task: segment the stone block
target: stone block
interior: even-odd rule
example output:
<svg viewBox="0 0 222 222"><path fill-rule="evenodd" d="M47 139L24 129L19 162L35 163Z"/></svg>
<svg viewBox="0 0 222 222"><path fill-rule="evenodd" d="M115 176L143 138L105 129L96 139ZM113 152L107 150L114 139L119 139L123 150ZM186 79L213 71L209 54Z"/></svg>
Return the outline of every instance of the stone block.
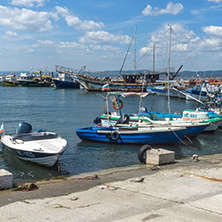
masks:
<svg viewBox="0 0 222 222"><path fill-rule="evenodd" d="M158 149L152 149L147 151L146 156L146 163L151 164L153 164L158 165L171 163L175 161L175 153L176 152L167 150L160 148Z"/></svg>
<svg viewBox="0 0 222 222"><path fill-rule="evenodd" d="M13 187L13 177L12 173L9 172L3 169L0 169L0 190L9 189Z"/></svg>

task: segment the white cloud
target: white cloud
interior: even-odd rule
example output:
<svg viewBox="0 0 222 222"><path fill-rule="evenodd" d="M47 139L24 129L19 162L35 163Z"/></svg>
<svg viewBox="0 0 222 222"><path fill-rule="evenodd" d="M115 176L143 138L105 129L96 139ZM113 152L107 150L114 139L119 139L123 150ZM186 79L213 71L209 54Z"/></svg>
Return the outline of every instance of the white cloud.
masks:
<svg viewBox="0 0 222 222"><path fill-rule="evenodd" d="M55 50L56 53L72 53L73 51L74 50L81 49L83 50L88 48L75 42L56 42L49 40L37 40L35 44L32 45L33 48L41 48L39 49L45 48L49 48L53 50Z"/></svg>
<svg viewBox="0 0 222 222"><path fill-rule="evenodd" d="M193 31L188 29L182 24L171 24L173 31L171 38L171 58L173 66L179 66L184 63L188 64L191 59L187 59L193 55L197 56L203 49L203 45L201 45L202 41L199 36L196 35ZM167 61L169 42L169 25L165 24L162 28L151 34L151 39L147 42L147 46L143 47L139 51L140 56L151 56L153 52L153 44L155 44L155 51L157 55L157 61L159 67L167 67ZM185 62L186 59L190 60Z"/></svg>
<svg viewBox="0 0 222 222"><path fill-rule="evenodd" d="M218 37L218 38L222 38L222 26L214 26L210 25L212 26L204 27L202 28L205 33L211 36Z"/></svg>
<svg viewBox="0 0 222 222"><path fill-rule="evenodd" d="M104 27L104 24L101 22L97 22L99 23L92 21L94 20L83 20L83 21L78 18L78 17L73 15L69 12L68 8L64 7L65 8L58 6L55 7L57 11L66 21L68 26L72 27L78 30L82 30L97 29Z"/></svg>
<svg viewBox="0 0 222 222"><path fill-rule="evenodd" d="M192 67L195 71L197 63L201 61L201 67L205 66L206 60L210 61L209 56L215 61L219 59L218 55L222 50L222 26L215 26L203 27L202 29L208 36L201 38L195 34L192 30L190 30L182 24L173 24L172 27L173 31L171 40L171 64L176 67L182 64ZM153 51L153 44L155 43L156 60L157 64L159 62L158 66L163 67L163 66L167 67L167 61L169 37L169 27L166 23L163 28L151 34L151 39L147 43L147 45L139 50L141 56L151 56Z"/></svg>
<svg viewBox="0 0 222 222"><path fill-rule="evenodd" d="M42 11L41 12L30 10L23 8L24 9L13 8L7 7L0 5L0 25L9 27L20 30L26 30L34 32L43 32L52 29L52 23L49 18L51 17L56 20L58 18L56 14L46 12Z"/></svg>
<svg viewBox="0 0 222 222"><path fill-rule="evenodd" d="M13 5L22 6L29 7L33 7L35 5L38 7L43 6L45 2L45 0L11 0L11 4Z"/></svg>
<svg viewBox="0 0 222 222"><path fill-rule="evenodd" d="M222 2L222 0L208 0L209 2L213 2L217 3Z"/></svg>
<svg viewBox="0 0 222 222"><path fill-rule="evenodd" d="M186 46L185 49L189 43L193 43L197 42L200 38L191 30L187 30L182 24L173 24L172 27L173 31L172 38L172 48L174 49L179 48L178 45L182 46L182 45ZM169 29L169 25L167 24L165 24L163 28L153 33L152 34L150 44L156 43L158 45L168 44Z"/></svg>
<svg viewBox="0 0 222 222"><path fill-rule="evenodd" d="M55 47L62 48L79 48L80 46L78 43L74 42L61 42Z"/></svg>
<svg viewBox="0 0 222 222"><path fill-rule="evenodd" d="M28 39L32 39L32 37L30 36L23 35L19 35L18 33L10 31L6 31L8 32L5 32L5 34L3 34L1 38L3 39L10 40L19 40Z"/></svg>
<svg viewBox="0 0 222 222"><path fill-rule="evenodd" d="M36 44L34 44L31 46L35 48L42 47L50 47L54 46L54 42L50 40L37 40Z"/></svg>
<svg viewBox="0 0 222 222"><path fill-rule="evenodd" d="M209 27L204 27L202 28L204 32L208 35L209 35L209 38L206 38L202 40L201 45L202 49L206 51L221 51L222 49L222 26L207 26Z"/></svg>
<svg viewBox="0 0 222 222"><path fill-rule="evenodd" d="M156 7L154 9L148 4L146 8L142 11L142 14L146 16L150 15L154 15L169 14L177 15L179 13L183 10L183 5L180 3L175 3L175 4L171 2L169 2L166 7L165 9L160 9Z"/></svg>
<svg viewBox="0 0 222 222"><path fill-rule="evenodd" d="M109 44L116 43L125 44L129 44L131 38L129 36L125 35L116 35L103 31L93 31L91 32L86 32L85 36L81 37L79 41L82 43L86 43L103 44Z"/></svg>
<svg viewBox="0 0 222 222"><path fill-rule="evenodd" d="M117 47L115 47L108 45L93 45L93 44L88 46L83 44L80 44L76 42L56 42L49 40L37 40L35 44L32 45L32 48L49 48L53 49L58 53L72 53L74 49L75 50L81 50L82 53L86 52L101 51L114 51L116 52L121 50Z"/></svg>
<svg viewBox="0 0 222 222"><path fill-rule="evenodd" d="M34 51L35 50L31 48L26 51L29 53L33 53Z"/></svg>
<svg viewBox="0 0 222 222"><path fill-rule="evenodd" d="M117 47L115 47L108 45L103 46L105 45L90 45L89 48L96 51L101 51L99 50L106 51L118 51L121 50Z"/></svg>

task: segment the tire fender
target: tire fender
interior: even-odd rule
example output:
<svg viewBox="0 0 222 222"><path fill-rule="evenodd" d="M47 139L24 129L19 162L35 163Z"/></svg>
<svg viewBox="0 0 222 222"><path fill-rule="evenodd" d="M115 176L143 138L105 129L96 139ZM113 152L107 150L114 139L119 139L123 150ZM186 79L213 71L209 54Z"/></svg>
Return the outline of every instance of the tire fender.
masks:
<svg viewBox="0 0 222 222"><path fill-rule="evenodd" d="M118 140L119 136L119 133L115 131L111 133L111 139L114 140Z"/></svg>
<svg viewBox="0 0 222 222"><path fill-rule="evenodd" d="M151 150L153 148L149 145L144 145L139 149L138 154L138 159L139 159L141 163L145 163L146 161L145 154L147 150Z"/></svg>

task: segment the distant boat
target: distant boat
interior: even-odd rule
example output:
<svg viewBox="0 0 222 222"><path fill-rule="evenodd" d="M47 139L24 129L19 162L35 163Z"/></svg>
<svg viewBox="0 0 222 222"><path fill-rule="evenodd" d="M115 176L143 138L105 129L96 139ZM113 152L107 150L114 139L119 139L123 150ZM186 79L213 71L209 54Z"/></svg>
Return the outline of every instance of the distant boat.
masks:
<svg viewBox="0 0 222 222"><path fill-rule="evenodd" d="M35 75L36 74L21 73L19 78L17 80L21 86L30 87L50 87L52 84L52 76L51 78L47 78L47 79L41 76L37 78Z"/></svg>
<svg viewBox="0 0 222 222"><path fill-rule="evenodd" d="M18 83L16 75L12 74L10 74L6 76L5 80L3 80L3 81L6 87L7 86L19 86L19 81Z"/></svg>
<svg viewBox="0 0 222 222"><path fill-rule="evenodd" d="M80 84L74 80L74 79L72 74L70 74L63 72L59 72L59 74L58 78L53 78L54 87L57 89L78 89L80 88Z"/></svg>
<svg viewBox="0 0 222 222"><path fill-rule="evenodd" d="M43 129L36 132L32 133L32 127L30 124L22 122L19 125L17 134L2 135L1 140L2 144L13 154L20 159L31 162L36 163L50 167L54 165L58 159L63 153L67 148L67 141L63 138L52 132L47 132Z"/></svg>
<svg viewBox="0 0 222 222"><path fill-rule="evenodd" d="M5 85L4 80L5 80L5 76L0 76L0 86L4 86Z"/></svg>
<svg viewBox="0 0 222 222"><path fill-rule="evenodd" d="M164 75L168 74L164 72L162 73L157 73L153 74L144 72L146 73L126 74L122 74L121 73L119 77L105 77L101 78L97 76L87 75L85 75L78 73L75 76L76 81L80 83L87 91L101 91L103 90L103 86L108 84L109 86L109 90L107 91L113 91L134 92L142 92L146 91L147 87L155 84L156 81L159 80L159 75Z"/></svg>

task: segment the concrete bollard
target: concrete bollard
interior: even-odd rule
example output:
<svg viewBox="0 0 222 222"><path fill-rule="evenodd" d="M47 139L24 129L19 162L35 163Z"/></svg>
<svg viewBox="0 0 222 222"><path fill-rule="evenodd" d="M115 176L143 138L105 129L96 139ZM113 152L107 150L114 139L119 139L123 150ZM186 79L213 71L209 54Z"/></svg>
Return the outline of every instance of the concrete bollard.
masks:
<svg viewBox="0 0 222 222"><path fill-rule="evenodd" d="M0 169L0 190L9 189L11 189L13 186L13 176L11 172L10 174L10 172L3 169Z"/></svg>
<svg viewBox="0 0 222 222"><path fill-rule="evenodd" d="M146 163L151 164L153 164L158 165L171 163L175 161L175 153L176 152L167 150L160 148L158 149L152 149L147 151L146 156Z"/></svg>

